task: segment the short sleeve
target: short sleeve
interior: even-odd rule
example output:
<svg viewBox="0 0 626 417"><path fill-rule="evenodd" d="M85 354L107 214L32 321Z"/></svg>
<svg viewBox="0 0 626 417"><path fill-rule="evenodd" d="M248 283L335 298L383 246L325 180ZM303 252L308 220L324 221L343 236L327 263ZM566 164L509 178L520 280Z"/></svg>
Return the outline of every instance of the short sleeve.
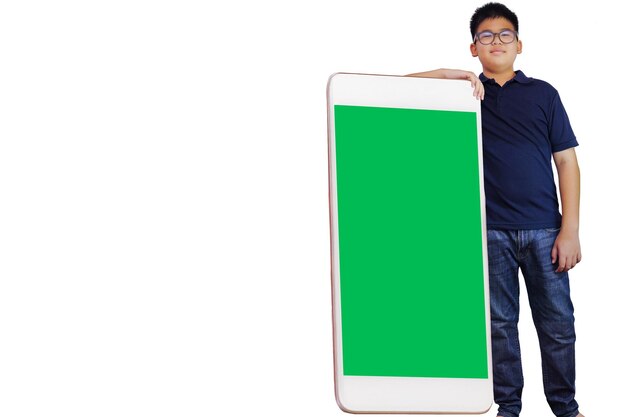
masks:
<svg viewBox="0 0 626 417"><path fill-rule="evenodd" d="M568 117L559 95L557 91L552 101L550 108L549 138L550 140L552 153L559 152L579 145L573 131Z"/></svg>

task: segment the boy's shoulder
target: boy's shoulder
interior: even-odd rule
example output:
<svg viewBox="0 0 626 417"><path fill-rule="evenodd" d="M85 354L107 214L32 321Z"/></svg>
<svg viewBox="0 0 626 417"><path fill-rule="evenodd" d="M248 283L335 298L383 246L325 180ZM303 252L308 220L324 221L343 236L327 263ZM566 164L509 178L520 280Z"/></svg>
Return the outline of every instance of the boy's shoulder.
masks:
<svg viewBox="0 0 626 417"><path fill-rule="evenodd" d="M529 102L536 103L543 108L547 109L553 106L554 103L560 100L558 91L553 85L546 81L538 78L527 77L522 71L518 70L514 79L522 88L515 89L518 98Z"/></svg>
<svg viewBox="0 0 626 417"><path fill-rule="evenodd" d="M519 94L529 94L532 90L532 94L537 94L544 93L540 95L553 97L558 93L555 87L554 87L548 82L544 80L526 76L522 70L515 70L515 76L506 84L517 84L525 88L515 89ZM483 72L479 76L480 81L484 83L495 87L498 86L495 79L490 79L485 76Z"/></svg>
<svg viewBox="0 0 626 417"><path fill-rule="evenodd" d="M515 79L519 81L522 84L526 84L531 87L535 89L540 90L550 95L558 94L558 92L554 86L548 82L544 80L536 78L526 76L520 69L516 73Z"/></svg>

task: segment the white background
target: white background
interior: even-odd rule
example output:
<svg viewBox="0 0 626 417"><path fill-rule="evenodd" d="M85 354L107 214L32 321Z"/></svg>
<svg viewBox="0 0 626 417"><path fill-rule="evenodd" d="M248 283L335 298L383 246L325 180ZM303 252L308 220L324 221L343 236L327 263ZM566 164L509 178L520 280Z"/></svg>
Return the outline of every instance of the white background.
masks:
<svg viewBox="0 0 626 417"><path fill-rule="evenodd" d="M118 1L1 2L0 15L0 416L182 416L232 415L321 416L343 414L335 404L333 388L325 88L328 76L337 71L400 74L449 66L480 72L480 63L469 55L469 17L482 2L354 1L225 1ZM550 81L561 94L581 146L577 150L582 173L582 263L570 274L577 322L578 401L588 417L614 414L624 389L624 268L624 133L622 51L624 41L623 18L611 1L584 2L509 1L507 5L518 14L524 51L515 64L530 76ZM528 308L523 309L520 326L525 370L524 415L550 416L542 393L539 352Z"/></svg>

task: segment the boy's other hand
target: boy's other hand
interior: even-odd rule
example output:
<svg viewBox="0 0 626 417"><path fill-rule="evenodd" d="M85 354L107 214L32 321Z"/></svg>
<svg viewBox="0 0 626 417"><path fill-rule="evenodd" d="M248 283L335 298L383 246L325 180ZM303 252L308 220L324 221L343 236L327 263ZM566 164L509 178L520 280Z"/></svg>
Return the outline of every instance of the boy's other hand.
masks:
<svg viewBox="0 0 626 417"><path fill-rule="evenodd" d="M558 266L555 272L565 272L575 267L581 260L581 251L579 237L577 232L562 229L556 240L551 253L552 263L554 264L558 261Z"/></svg>

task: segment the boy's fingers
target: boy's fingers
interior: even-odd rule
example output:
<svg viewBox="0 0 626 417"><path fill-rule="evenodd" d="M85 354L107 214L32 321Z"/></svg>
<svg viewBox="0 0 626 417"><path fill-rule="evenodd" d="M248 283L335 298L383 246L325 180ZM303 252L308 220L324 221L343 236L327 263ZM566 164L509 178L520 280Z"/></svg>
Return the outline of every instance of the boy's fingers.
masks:
<svg viewBox="0 0 626 417"><path fill-rule="evenodd" d="M573 257L563 256L563 259L559 259L559 266L556 271L557 272L565 272L571 269L575 266L574 258Z"/></svg>
<svg viewBox="0 0 626 417"><path fill-rule="evenodd" d="M557 256L557 251L556 246L557 245L553 246L551 253L551 262L554 264L556 262Z"/></svg>
<svg viewBox="0 0 626 417"><path fill-rule="evenodd" d="M482 83L478 82L474 84L474 96L478 99L484 100L484 90L482 86Z"/></svg>
<svg viewBox="0 0 626 417"><path fill-rule="evenodd" d="M465 79L469 80L471 84L471 85L474 89L473 94L476 98L476 99L480 99L483 100L484 98L484 87L482 86L482 82L480 82L480 79L474 74L470 72L469 72L465 74Z"/></svg>

